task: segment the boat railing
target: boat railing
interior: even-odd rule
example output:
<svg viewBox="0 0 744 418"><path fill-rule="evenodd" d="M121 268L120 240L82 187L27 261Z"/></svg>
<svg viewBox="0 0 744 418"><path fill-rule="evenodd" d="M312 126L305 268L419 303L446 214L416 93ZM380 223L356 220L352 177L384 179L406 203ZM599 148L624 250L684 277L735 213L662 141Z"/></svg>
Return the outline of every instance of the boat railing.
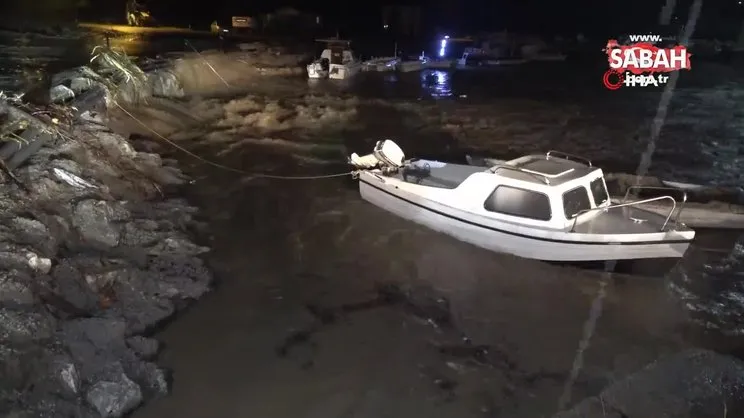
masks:
<svg viewBox="0 0 744 418"><path fill-rule="evenodd" d="M495 165L487 169L494 174L500 169L508 170L522 173L533 177L545 184L550 185L550 181L548 177L544 175L526 170L522 169L522 168L510 165L505 165Z"/></svg>
<svg viewBox="0 0 744 418"><path fill-rule="evenodd" d="M612 204L607 206L586 209L579 212L574 216L572 226L569 232L574 232L579 216L591 212L600 210L605 211L618 208L636 206L663 200L671 200L672 206L665 219L665 221L660 229L660 232L664 232L675 210L678 202L671 196L666 195L657 197L641 200L616 204Z"/></svg>
<svg viewBox="0 0 744 418"><path fill-rule="evenodd" d="M551 150L546 153L546 158L558 158L576 162L575 160L580 160L577 162L581 162L585 164L590 167L592 167L592 163L589 159L584 157L555 150Z"/></svg>
<svg viewBox="0 0 744 418"><path fill-rule="evenodd" d="M629 197L632 190L642 191L643 190L654 190L673 191L681 193L681 202L677 202L679 206L676 216L674 218L674 222L676 223L680 217L683 210L687 202L688 198L687 192L681 189L672 187L658 186L649 186L633 185L629 186L623 199L624 202L628 200Z"/></svg>

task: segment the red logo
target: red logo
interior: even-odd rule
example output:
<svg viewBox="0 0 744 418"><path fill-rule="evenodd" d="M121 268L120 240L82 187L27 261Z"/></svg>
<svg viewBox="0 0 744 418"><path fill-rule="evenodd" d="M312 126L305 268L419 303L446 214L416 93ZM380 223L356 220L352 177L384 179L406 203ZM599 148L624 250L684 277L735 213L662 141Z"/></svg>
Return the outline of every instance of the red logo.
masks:
<svg viewBox="0 0 744 418"><path fill-rule="evenodd" d="M645 35L629 35L630 41L637 40L642 41L626 45L620 45L617 40L609 39L604 50L608 58L609 70L603 75L603 85L610 90L617 90L622 86L637 87L658 87L667 83L669 79L668 73L691 68L690 59L691 55L687 51L687 46L681 45L665 48L660 48L647 40L662 40L661 36Z"/></svg>
<svg viewBox="0 0 744 418"><path fill-rule="evenodd" d="M603 79L603 83L606 88L610 90L617 90L623 85L624 77L623 73L612 69L610 69L604 74Z"/></svg>
<svg viewBox="0 0 744 418"><path fill-rule="evenodd" d="M688 70L691 68L690 63L690 55L685 46L681 45L669 48L659 48L648 42L641 42L625 46L619 45L616 40L609 40L605 49L608 56L609 65L611 69L621 71L627 71L637 74L678 71L684 69Z"/></svg>

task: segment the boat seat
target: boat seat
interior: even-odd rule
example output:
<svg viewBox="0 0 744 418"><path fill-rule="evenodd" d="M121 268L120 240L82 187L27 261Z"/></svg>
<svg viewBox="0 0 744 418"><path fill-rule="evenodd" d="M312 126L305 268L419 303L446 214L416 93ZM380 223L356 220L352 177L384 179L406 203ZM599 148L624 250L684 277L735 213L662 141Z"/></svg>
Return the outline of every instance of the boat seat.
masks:
<svg viewBox="0 0 744 418"><path fill-rule="evenodd" d="M451 189L457 188L461 183L474 173L483 172L483 167L461 165L422 161L416 161L415 163L405 166L398 172L397 177L402 180L409 183L432 187Z"/></svg>

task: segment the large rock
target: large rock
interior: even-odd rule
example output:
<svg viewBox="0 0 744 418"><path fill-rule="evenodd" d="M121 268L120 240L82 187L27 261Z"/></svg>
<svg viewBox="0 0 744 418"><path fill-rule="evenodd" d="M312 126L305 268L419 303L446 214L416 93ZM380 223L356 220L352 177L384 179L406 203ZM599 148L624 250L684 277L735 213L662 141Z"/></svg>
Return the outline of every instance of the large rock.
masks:
<svg viewBox="0 0 744 418"><path fill-rule="evenodd" d="M53 268L51 275L54 280L52 283L57 296L58 295L80 312L92 312L97 308L99 300L98 296L88 284L81 272L67 261L64 261Z"/></svg>
<svg viewBox="0 0 744 418"><path fill-rule="evenodd" d="M101 374L109 367L111 363L116 361L128 350L125 343L125 336L126 326L123 321L114 319L96 318L87 318L68 321L61 326L60 338L78 367L81 379L87 383L97 380Z"/></svg>
<svg viewBox="0 0 744 418"><path fill-rule="evenodd" d="M114 247L118 245L121 237L121 233L116 226L112 224L113 218L115 214L113 208L105 201L86 200L78 203L73 212L73 224L76 228L84 241L98 247Z"/></svg>
<svg viewBox="0 0 744 418"><path fill-rule="evenodd" d="M12 302L23 305L30 305L34 303L35 297L28 284L30 279L27 275L24 276L21 272L13 270L9 271L0 271L0 304Z"/></svg>
<svg viewBox="0 0 744 418"><path fill-rule="evenodd" d="M55 319L42 311L26 309L22 310L13 310L5 308L0 308L0 341L7 341L13 343L22 344L47 339L52 336L55 325Z"/></svg>
<svg viewBox="0 0 744 418"><path fill-rule="evenodd" d="M142 359L150 359L156 356L159 350L160 346L159 342L154 339L141 336L134 336L127 339L126 342L130 349L132 349L137 356Z"/></svg>
<svg viewBox="0 0 744 418"><path fill-rule="evenodd" d="M120 364L115 364L104 378L91 386L86 393L86 399L103 418L118 418L123 416L138 406L143 400L142 392L139 386L128 377L124 372Z"/></svg>
<svg viewBox="0 0 744 418"><path fill-rule="evenodd" d="M66 86L62 85L58 85L51 88L50 93L50 98L52 103L62 103L74 99L75 95L74 91L70 88Z"/></svg>
<svg viewBox="0 0 744 418"><path fill-rule="evenodd" d="M703 350L689 350L660 360L603 390L598 396L586 399L570 410L557 414L553 418L717 418L744 416L744 363L735 358Z"/></svg>

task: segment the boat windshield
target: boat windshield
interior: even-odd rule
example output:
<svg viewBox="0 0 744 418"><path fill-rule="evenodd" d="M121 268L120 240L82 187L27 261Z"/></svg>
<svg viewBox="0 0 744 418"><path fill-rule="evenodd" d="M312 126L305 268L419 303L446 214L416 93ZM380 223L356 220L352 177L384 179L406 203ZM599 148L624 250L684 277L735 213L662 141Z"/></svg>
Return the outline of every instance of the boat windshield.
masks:
<svg viewBox="0 0 744 418"><path fill-rule="evenodd" d="M602 177L593 180L590 184L590 188L596 207L606 202L610 199L604 182Z"/></svg>

